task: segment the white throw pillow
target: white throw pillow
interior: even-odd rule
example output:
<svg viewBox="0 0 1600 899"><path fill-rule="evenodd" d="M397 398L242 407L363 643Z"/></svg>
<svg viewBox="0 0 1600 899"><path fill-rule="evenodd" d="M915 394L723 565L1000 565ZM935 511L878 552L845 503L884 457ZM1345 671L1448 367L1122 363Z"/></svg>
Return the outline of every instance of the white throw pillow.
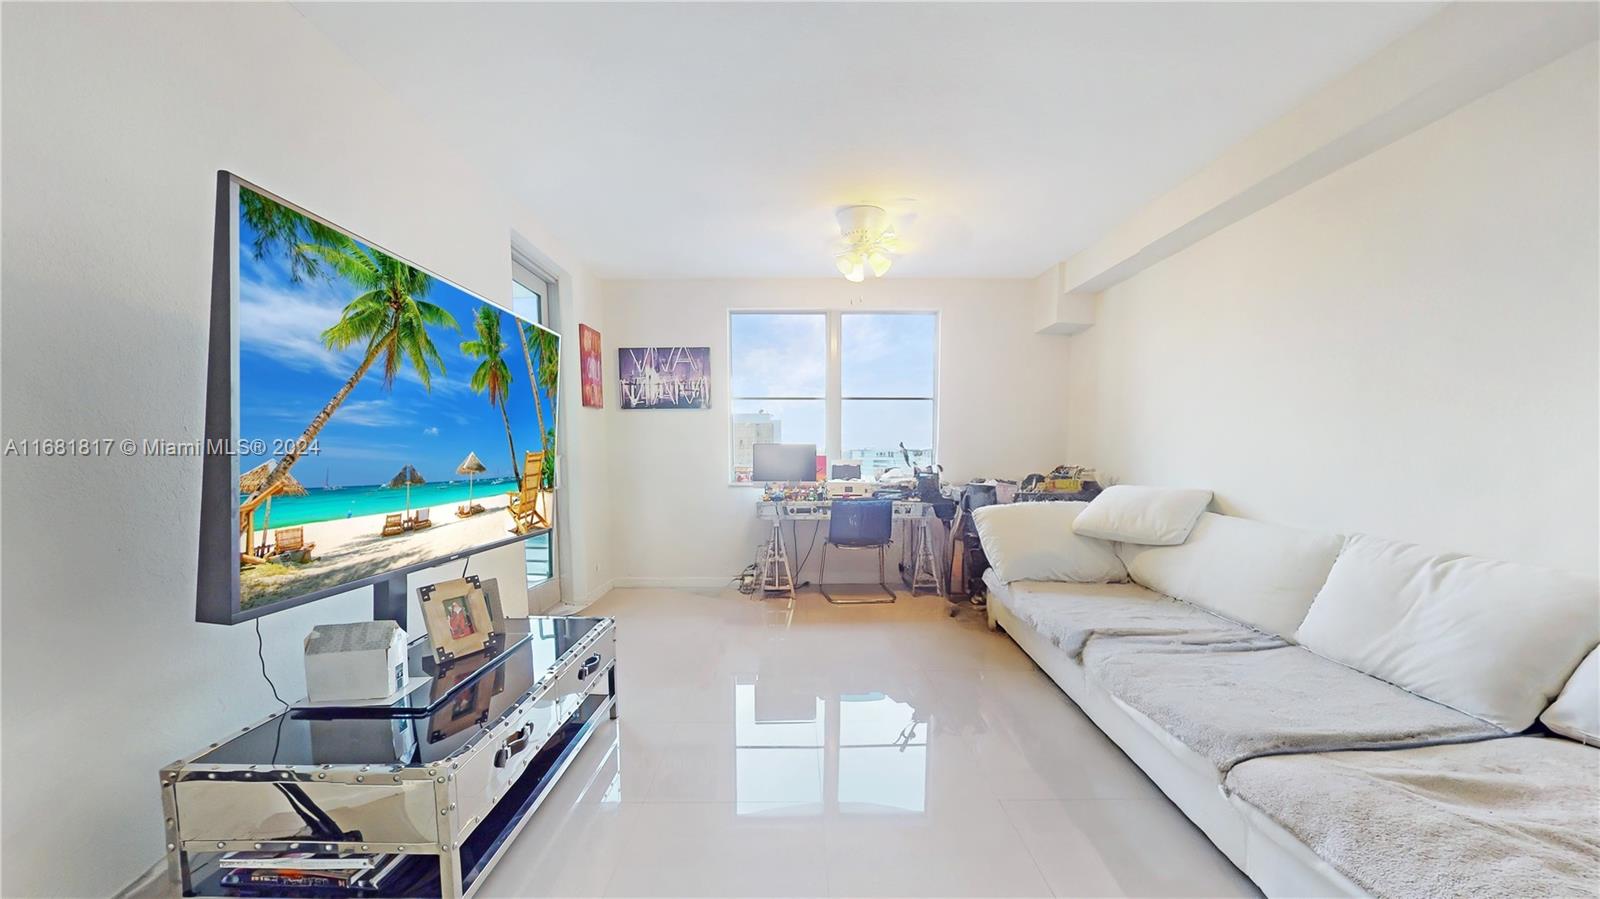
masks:
<svg viewBox="0 0 1600 899"><path fill-rule="evenodd" d="M1186 540L1197 519L1210 503L1213 493L1203 490L1124 485L1116 485L1107 488L1092 501L1074 523L1073 528L1078 535L1128 543L1162 546L1181 544Z"/></svg>
<svg viewBox="0 0 1600 899"><path fill-rule="evenodd" d="M1342 548L1343 537L1293 529L1247 519L1206 512L1199 517L1186 542L1175 546L1150 546L1122 545L1118 550L1132 580L1148 588L1206 608L1218 614L1284 637L1292 635L1301 623Z"/></svg>
<svg viewBox="0 0 1600 899"><path fill-rule="evenodd" d="M1436 551L1358 534L1349 539L1297 633L1298 641L1313 651L1515 733L1528 728L1559 691L1581 659L1600 639L1600 590L1592 577Z"/></svg>
<svg viewBox="0 0 1600 899"><path fill-rule="evenodd" d="M1540 719L1552 732L1593 745L1600 746L1600 647L1596 647L1582 662L1567 683L1554 703L1540 715Z"/></svg>
<svg viewBox="0 0 1600 899"><path fill-rule="evenodd" d="M987 560L1003 583L1021 580L1065 581L1087 583L1123 581L1127 579L1126 570L1110 543L1074 534L1072 522L1088 504L1081 502L1032 502L981 507L972 514Z"/></svg>

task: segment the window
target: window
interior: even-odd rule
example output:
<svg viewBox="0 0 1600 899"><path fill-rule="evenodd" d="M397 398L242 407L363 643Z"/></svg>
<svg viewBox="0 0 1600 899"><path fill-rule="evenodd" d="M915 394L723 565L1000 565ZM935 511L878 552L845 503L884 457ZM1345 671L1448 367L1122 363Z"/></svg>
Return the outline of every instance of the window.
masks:
<svg viewBox="0 0 1600 899"><path fill-rule="evenodd" d="M555 605L560 601L557 565L556 541L552 532L528 537L523 544L527 585L530 591L530 609L539 610ZM548 326L550 322L548 306L550 298L554 292L554 281L513 253L512 310L519 316ZM557 516L558 528L561 517Z"/></svg>
<svg viewBox="0 0 1600 899"><path fill-rule="evenodd" d="M512 290L512 311L519 315L541 324L547 324L544 312L546 294L548 289L543 278L519 264L514 264Z"/></svg>
<svg viewBox="0 0 1600 899"><path fill-rule="evenodd" d="M841 411L840 444L842 462L860 462L863 477L870 479L889 468L906 464L899 446L903 443L916 466L932 464L934 447L937 322L935 314L873 313L845 313L840 316Z"/></svg>
<svg viewBox="0 0 1600 899"><path fill-rule="evenodd" d="M730 368L732 481L751 481L751 446L761 442L814 443L830 462L860 463L863 477L872 478L890 468L905 466L899 446L903 442L917 465L931 464L935 454L938 322L937 313L853 312L734 312L730 314Z"/></svg>
<svg viewBox="0 0 1600 899"><path fill-rule="evenodd" d="M826 451L826 315L822 313L737 313L730 321L730 390L732 413L732 446L733 481L746 482L751 480L752 444L776 442L817 444L819 454Z"/></svg>

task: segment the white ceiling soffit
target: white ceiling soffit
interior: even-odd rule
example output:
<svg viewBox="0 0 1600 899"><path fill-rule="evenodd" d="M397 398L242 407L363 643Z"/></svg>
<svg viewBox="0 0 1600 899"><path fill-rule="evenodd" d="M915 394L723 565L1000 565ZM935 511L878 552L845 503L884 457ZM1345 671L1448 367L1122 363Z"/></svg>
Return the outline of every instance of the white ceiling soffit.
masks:
<svg viewBox="0 0 1600 899"><path fill-rule="evenodd" d="M1452 6L1312 96L1306 102L1223 153L1219 158L1122 222L1066 262L1053 277L1055 291L1088 295L1102 291L1315 181L1600 37L1600 8L1592 3L1465 3ZM1081 304L1057 304L1067 317L1082 311ZM1082 321L1056 322L1060 333Z"/></svg>
<svg viewBox="0 0 1600 899"><path fill-rule="evenodd" d="M1439 10L1440 3L806 4L299 4L304 16L419 113L414 127L433 128L484 168L599 275L607 277L837 277L829 250L838 205L915 201L916 219L902 235L913 248L889 277L1029 277L1089 246L1116 224Z"/></svg>

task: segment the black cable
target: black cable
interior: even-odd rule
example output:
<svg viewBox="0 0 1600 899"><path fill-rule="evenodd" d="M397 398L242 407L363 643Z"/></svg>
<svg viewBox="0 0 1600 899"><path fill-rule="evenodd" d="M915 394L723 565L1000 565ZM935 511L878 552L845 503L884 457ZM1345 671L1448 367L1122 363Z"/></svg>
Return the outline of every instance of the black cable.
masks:
<svg viewBox="0 0 1600 899"><path fill-rule="evenodd" d="M814 519L813 538L805 554L793 573L794 577L798 578L801 574L812 553L815 549L821 526L821 519ZM794 543L798 548L798 535L797 530L798 526L797 522L792 524L791 529L794 536ZM810 582L803 582L799 586L808 586Z"/></svg>
<svg viewBox="0 0 1600 899"><path fill-rule="evenodd" d="M312 801L302 788L295 784L285 783L273 784L285 797L291 807L318 839L336 841L344 839L344 833L335 822Z"/></svg>
<svg viewBox="0 0 1600 899"><path fill-rule="evenodd" d="M262 675L268 684L274 698L286 711L290 708L289 704L282 699L268 673L264 657L264 646L260 626L260 617L256 617L254 623L258 646L258 658Z"/></svg>
<svg viewBox="0 0 1600 899"><path fill-rule="evenodd" d="M263 677L268 684L273 696L283 707L283 711L278 715L273 752L269 764L275 766L281 746L281 740L283 724L289 713L290 705L281 698L272 680L268 674L264 657L264 646L260 626L260 616L253 620L257 638L258 648L258 659Z"/></svg>

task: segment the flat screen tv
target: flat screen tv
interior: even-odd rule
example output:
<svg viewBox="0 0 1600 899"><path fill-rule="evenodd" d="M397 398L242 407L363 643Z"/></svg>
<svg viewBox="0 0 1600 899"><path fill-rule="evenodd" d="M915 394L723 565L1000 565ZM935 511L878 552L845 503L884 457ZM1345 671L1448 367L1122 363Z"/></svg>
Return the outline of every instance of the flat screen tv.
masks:
<svg viewBox="0 0 1600 899"><path fill-rule="evenodd" d="M559 337L553 332L226 172L218 175L196 620L231 624L370 584L404 615L404 574L547 531L553 519Z"/></svg>

